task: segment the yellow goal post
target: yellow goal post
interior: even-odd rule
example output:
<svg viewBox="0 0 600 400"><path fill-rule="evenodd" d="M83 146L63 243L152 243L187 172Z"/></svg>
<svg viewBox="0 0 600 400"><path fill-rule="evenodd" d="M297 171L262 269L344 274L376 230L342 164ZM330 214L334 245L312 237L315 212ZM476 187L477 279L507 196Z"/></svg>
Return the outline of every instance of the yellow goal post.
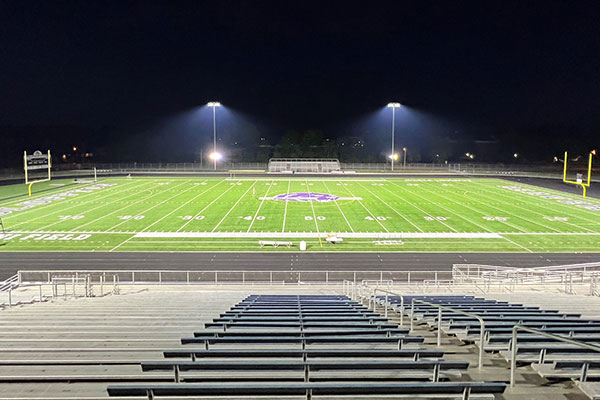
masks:
<svg viewBox="0 0 600 400"><path fill-rule="evenodd" d="M577 179L576 181L568 180L567 177L568 153L565 150L564 157L563 181L563 182L576 185L581 186L583 191L583 196L585 199L587 190L591 183L592 161L593 156L595 151L589 153L589 157L587 175L587 182L582 179Z"/></svg>
<svg viewBox="0 0 600 400"><path fill-rule="evenodd" d="M45 154L39 151L36 151L32 154L27 155L27 151L24 151L24 163L25 183L28 188L28 195L31 196L32 192L32 185L36 183L51 181L51 169L52 163L50 150ZM32 179L31 172L33 171L42 171L43 175L39 178Z"/></svg>

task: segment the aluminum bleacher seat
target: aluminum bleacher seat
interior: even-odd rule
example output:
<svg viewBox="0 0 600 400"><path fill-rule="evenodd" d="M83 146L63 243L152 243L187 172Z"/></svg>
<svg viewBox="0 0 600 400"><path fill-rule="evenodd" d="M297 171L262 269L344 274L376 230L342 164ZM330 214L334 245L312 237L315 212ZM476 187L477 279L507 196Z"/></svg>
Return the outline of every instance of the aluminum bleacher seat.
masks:
<svg viewBox="0 0 600 400"><path fill-rule="evenodd" d="M394 395L414 398L427 397L486 399L504 391L505 384L493 382L462 382L461 376L468 366L468 361L443 361L443 351L415 348L424 341L423 337L410 335L410 331L371 311L360 304L344 296L314 295L316 296L250 296L206 325L204 330L193 332L193 337L181 338L182 348L164 351L164 361L145 362L140 365L144 372L172 372L173 384L147 384L112 385L107 388L110 396L143 396L147 399L176 397L221 396L237 397L252 396L301 396L308 398L318 395L352 395L367 398L371 395ZM440 382L449 379L461 379L455 382ZM195 344L200 344L202 348L190 348Z"/></svg>

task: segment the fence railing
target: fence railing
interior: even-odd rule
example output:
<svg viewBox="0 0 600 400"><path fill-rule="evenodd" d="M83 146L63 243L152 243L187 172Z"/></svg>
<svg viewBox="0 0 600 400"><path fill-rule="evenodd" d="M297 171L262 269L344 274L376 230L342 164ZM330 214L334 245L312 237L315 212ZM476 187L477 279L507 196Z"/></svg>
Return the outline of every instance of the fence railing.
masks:
<svg viewBox="0 0 600 400"><path fill-rule="evenodd" d="M586 263L544 267L528 268L520 268L471 264L454 264L452 270L452 279L454 283L463 284L470 284L481 285L485 288L484 292L489 291L492 286L497 285L510 287L512 291L519 285L535 284L552 285L564 285L566 293L572 293L572 284L578 284L591 283L593 279L600 271L600 262L594 263Z"/></svg>
<svg viewBox="0 0 600 400"><path fill-rule="evenodd" d="M193 270L23 270L18 272L18 284L29 283L51 283L53 276L76 275L89 275L92 283L98 283L102 277L116 276L121 284L247 284L251 285L256 284L284 285L289 284L342 284L344 280L355 282L369 281L374 282L379 282L383 285L398 284L421 285L424 280L446 280L451 278L451 271L345 271L323 270L287 271L268 271L240 270L217 271Z"/></svg>

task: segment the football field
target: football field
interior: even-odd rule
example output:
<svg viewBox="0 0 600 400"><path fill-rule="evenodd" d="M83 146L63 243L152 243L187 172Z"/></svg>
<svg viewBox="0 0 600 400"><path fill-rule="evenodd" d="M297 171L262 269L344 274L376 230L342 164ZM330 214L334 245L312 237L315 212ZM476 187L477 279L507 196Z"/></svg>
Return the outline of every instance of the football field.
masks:
<svg viewBox="0 0 600 400"><path fill-rule="evenodd" d="M351 178L200 178L196 177L104 178L94 182L53 181L38 186L32 197L23 196L24 185L0 186L0 214L5 230L0 236L0 251L297 251L299 242L305 240L309 251L511 252L600 252L600 200L588 198L499 179L438 178L367 178L357 175ZM259 241L292 242L290 247L259 246ZM332 234L344 240L340 243L328 243L326 237Z"/></svg>

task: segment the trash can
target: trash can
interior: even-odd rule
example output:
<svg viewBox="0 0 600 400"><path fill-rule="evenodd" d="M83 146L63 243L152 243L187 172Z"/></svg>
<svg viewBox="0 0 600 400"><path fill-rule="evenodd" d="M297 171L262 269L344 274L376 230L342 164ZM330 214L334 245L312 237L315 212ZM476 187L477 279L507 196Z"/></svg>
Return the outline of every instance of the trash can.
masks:
<svg viewBox="0 0 600 400"><path fill-rule="evenodd" d="M301 251L305 251L307 247L306 242L304 241L300 241L299 243L299 247Z"/></svg>

